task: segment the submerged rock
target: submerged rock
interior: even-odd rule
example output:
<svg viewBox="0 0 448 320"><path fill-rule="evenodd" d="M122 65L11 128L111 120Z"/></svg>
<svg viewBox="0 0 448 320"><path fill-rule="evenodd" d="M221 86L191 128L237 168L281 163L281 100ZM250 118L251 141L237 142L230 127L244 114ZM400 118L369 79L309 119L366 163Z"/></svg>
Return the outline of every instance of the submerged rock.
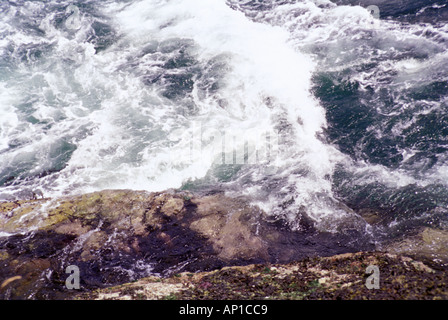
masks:
<svg viewBox="0 0 448 320"><path fill-rule="evenodd" d="M444 230L431 228L427 227L423 227L415 232L411 235L384 245L382 249L391 253L411 256L425 261L436 262L448 266L448 231Z"/></svg>
<svg viewBox="0 0 448 320"><path fill-rule="evenodd" d="M186 192L169 191L158 193L124 190L108 190L94 193L57 199L46 199L0 203L0 230L13 235L0 237L0 281L20 276L0 290L0 299L36 299L67 298L78 292L67 289L65 283L68 276L65 271L68 266L73 265L79 267L81 291L116 285L150 276L166 277L179 272L208 271L234 265L245 265L253 263L284 263L312 256L325 256L374 248L369 242L355 241L352 233L348 235L318 232L309 225L303 231L291 229L281 220L271 218L258 208L250 205L243 199L232 199L220 194L199 196Z"/></svg>

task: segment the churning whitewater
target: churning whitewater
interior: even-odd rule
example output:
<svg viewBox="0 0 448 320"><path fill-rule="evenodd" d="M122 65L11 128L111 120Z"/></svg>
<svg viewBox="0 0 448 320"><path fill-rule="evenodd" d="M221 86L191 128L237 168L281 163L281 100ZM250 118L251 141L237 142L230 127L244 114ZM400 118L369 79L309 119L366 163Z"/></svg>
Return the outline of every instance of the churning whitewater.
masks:
<svg viewBox="0 0 448 320"><path fill-rule="evenodd" d="M157 191L179 188L201 192L225 192L230 196L245 196L274 217L282 217L299 229L302 217L311 218L321 230L370 232L403 231L415 225L427 224L446 227L448 202L448 32L445 1L427 1L408 9L377 3L382 17L376 17L367 9L372 1L359 5L344 1L311 0L293 1L184 0L30 1L8 1L0 3L0 200L29 198L36 194L51 197L110 189L127 189ZM381 228L373 230L357 213L371 209L386 217ZM428 13L440 12L435 21L428 21Z"/></svg>

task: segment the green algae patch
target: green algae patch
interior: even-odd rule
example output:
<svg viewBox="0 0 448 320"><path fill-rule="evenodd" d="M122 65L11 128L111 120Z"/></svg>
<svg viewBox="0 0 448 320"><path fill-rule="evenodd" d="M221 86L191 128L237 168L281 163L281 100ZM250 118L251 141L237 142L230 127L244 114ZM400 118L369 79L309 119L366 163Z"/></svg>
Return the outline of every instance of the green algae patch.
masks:
<svg viewBox="0 0 448 320"><path fill-rule="evenodd" d="M26 231L26 230L34 228L40 224L41 218L38 211L47 200L21 200L23 201L5 202L0 203L0 231L12 233Z"/></svg>
<svg viewBox="0 0 448 320"><path fill-rule="evenodd" d="M9 259L9 255L7 251L5 250L0 250L0 261Z"/></svg>
<svg viewBox="0 0 448 320"><path fill-rule="evenodd" d="M20 203L18 202L0 202L0 214L6 214L19 207L20 207Z"/></svg>

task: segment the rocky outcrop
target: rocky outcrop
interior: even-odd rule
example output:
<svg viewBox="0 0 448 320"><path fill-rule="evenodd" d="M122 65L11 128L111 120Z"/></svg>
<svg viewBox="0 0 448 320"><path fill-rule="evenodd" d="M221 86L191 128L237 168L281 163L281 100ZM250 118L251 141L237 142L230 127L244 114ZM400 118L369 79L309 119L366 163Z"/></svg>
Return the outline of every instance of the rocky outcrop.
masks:
<svg viewBox="0 0 448 320"><path fill-rule="evenodd" d="M124 300L148 299L229 300L241 300L288 299L299 300L320 299L333 300L342 299L346 300L369 299L405 300L412 299L448 299L448 275L445 269L434 269L423 263L403 256L377 252L359 252L361 253L337 255L330 257L308 258L301 261L287 264L269 264L228 267L210 272L177 274L167 279L151 277L142 279L136 282L100 290L80 295L77 299ZM378 287L366 286L371 275L365 271L368 266L378 266Z"/></svg>
<svg viewBox="0 0 448 320"><path fill-rule="evenodd" d="M396 240L390 243L386 243L382 247L383 250L391 253L410 256L424 261L437 262L448 266L448 232L445 230L436 229L427 227L422 227L413 232L414 233L401 239Z"/></svg>
<svg viewBox="0 0 448 320"><path fill-rule="evenodd" d="M108 190L100 192L57 199L44 199L25 201L5 202L0 204L0 230L10 236L0 237L0 280L5 281L11 280L0 291L0 299L37 299L68 298L75 292L64 287L68 274L64 273L68 266L73 265L79 267L81 290L89 290L120 284L150 276L166 277L179 272L193 272L214 270L227 266L260 263L284 263L312 256L328 256L345 252L352 252L371 247L369 243L355 243L351 235L316 232L309 221L303 230L293 231L278 219L272 219L258 208L250 205L243 199L232 199L220 194L199 196L186 192L169 191L161 193L150 193L142 191L118 190Z"/></svg>
<svg viewBox="0 0 448 320"><path fill-rule="evenodd" d="M292 230L280 219L272 217L243 199L229 198L222 194L199 195L172 190L158 193L124 190L108 190L100 192L56 199L38 199L0 203L0 299L71 299L75 298L102 299L118 298L149 299L185 298L230 299L260 298L289 299L340 298L347 299L369 297L389 298L426 297L440 298L446 295L446 273L441 272L443 265L435 267L401 256L418 248L429 258L446 257L446 234L441 231L426 229L419 235L390 244L384 250L391 253L352 253L376 248L360 234L328 233L316 230L312 221L303 216L301 228ZM380 267L384 290L372 291L365 288L365 267L373 263ZM66 285L68 265L79 268L80 290L69 289ZM423 292L410 287L423 280Z"/></svg>

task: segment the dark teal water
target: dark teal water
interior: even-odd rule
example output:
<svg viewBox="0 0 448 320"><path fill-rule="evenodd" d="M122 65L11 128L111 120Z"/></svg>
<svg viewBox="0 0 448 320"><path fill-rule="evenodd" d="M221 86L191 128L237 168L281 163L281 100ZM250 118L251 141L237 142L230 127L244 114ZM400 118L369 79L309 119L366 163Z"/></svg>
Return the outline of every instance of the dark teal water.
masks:
<svg viewBox="0 0 448 320"><path fill-rule="evenodd" d="M398 40L381 34L372 34L368 41L357 40L358 45L347 51L357 58L349 63L343 63L337 71L320 71L314 77L314 92L325 108L329 126L326 131L328 141L337 145L339 149L357 161L380 166L413 178L414 182L398 187L383 183L380 178L368 183L363 182L363 174L353 174L341 165L334 174L335 191L345 203L356 210L368 208L377 210L393 230L389 234L399 233L422 225L446 228L447 224L448 193L445 174L448 161L448 83L447 38L437 33L437 26L445 31L448 17L448 5L446 1L413 1L373 2L366 1L364 5L377 4L381 9L381 19L397 22L396 26L406 26L414 36ZM403 76L400 65L404 60L424 66ZM413 25L423 27L419 32ZM326 58L328 67L333 61ZM350 1L340 1L336 3L350 3Z"/></svg>

